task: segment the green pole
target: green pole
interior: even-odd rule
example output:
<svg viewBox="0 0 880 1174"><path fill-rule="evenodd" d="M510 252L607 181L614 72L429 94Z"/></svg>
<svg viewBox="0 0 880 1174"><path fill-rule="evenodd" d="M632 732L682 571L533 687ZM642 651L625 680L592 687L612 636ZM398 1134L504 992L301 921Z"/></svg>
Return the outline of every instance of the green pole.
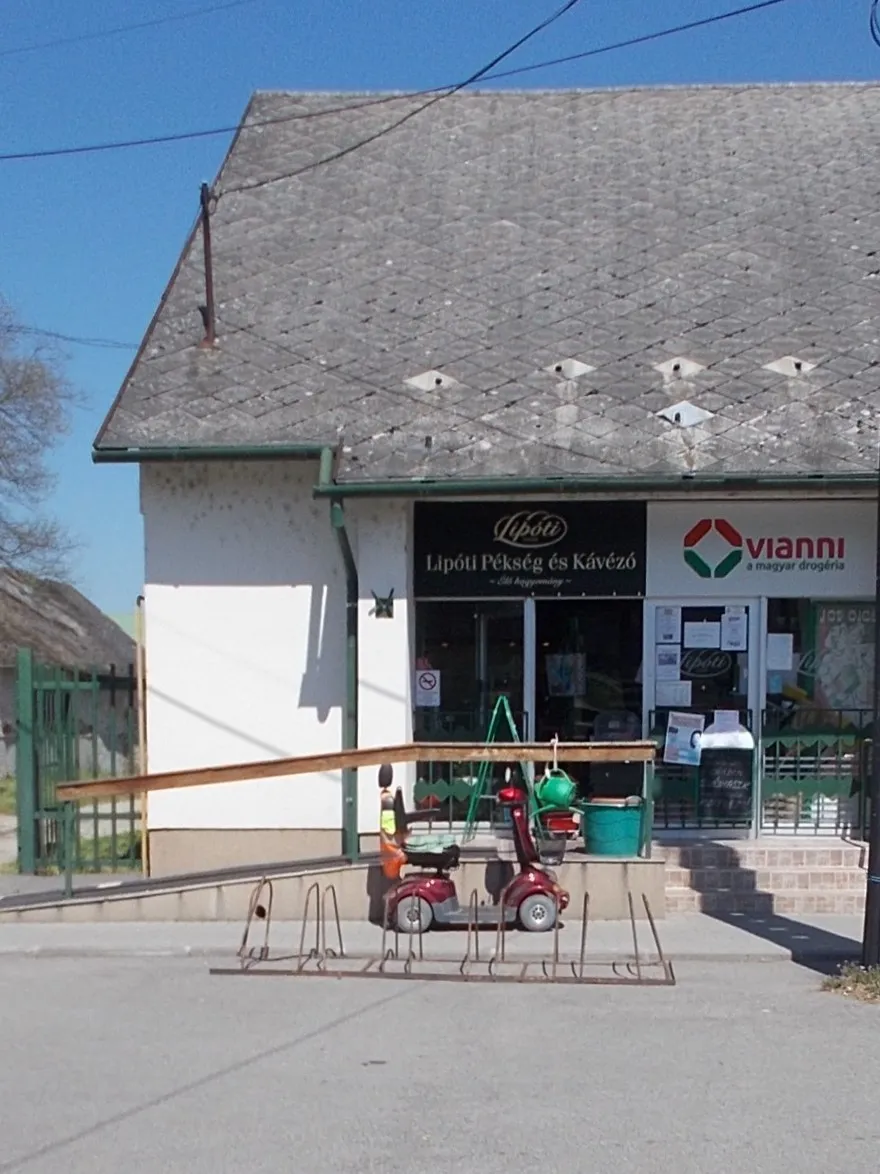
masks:
<svg viewBox="0 0 880 1174"><path fill-rule="evenodd" d="M16 748L16 796L18 827L18 860L20 873L35 874L37 864L37 781L34 718L34 666L33 653L28 649L18 649L16 661L16 707L17 725Z"/></svg>
<svg viewBox="0 0 880 1174"><path fill-rule="evenodd" d="M73 801L65 801L62 805L61 815L62 841L61 845L64 881L64 898L70 898L73 894L73 869L76 809Z"/></svg>

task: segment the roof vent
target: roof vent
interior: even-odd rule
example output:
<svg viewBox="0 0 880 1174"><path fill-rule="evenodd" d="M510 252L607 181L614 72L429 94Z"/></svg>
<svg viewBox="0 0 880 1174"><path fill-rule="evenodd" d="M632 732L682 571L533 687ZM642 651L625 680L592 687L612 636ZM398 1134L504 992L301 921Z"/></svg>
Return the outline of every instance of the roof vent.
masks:
<svg viewBox="0 0 880 1174"><path fill-rule="evenodd" d="M451 377L433 369L421 373L405 380L405 384L410 387L425 392L445 388L453 388L458 386L457 381Z"/></svg>
<svg viewBox="0 0 880 1174"><path fill-rule="evenodd" d="M662 363L654 365L654 369L667 379L689 378L704 370L703 365L684 357L674 357Z"/></svg>
<svg viewBox="0 0 880 1174"><path fill-rule="evenodd" d="M789 378L797 378L815 370L816 364L793 356L785 356L779 359L764 365L763 369L774 372Z"/></svg>
<svg viewBox="0 0 880 1174"><path fill-rule="evenodd" d="M711 418L715 414L686 401L682 401L658 412L657 415L665 419L670 423L683 428L690 428L702 423Z"/></svg>
<svg viewBox="0 0 880 1174"><path fill-rule="evenodd" d="M564 380L574 380L595 370L595 368L576 359L568 358L556 362L543 369L548 373Z"/></svg>

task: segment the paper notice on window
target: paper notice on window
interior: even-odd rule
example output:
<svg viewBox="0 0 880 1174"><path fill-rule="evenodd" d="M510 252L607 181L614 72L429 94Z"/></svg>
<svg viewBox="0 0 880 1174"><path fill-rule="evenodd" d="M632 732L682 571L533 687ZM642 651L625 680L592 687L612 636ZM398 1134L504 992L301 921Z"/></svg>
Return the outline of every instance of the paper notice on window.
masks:
<svg viewBox="0 0 880 1174"><path fill-rule="evenodd" d="M720 648L721 634L721 622L689 622L684 624L684 635L683 646L688 649L709 649L716 650Z"/></svg>
<svg viewBox="0 0 880 1174"><path fill-rule="evenodd" d="M658 645L656 649L655 676L656 681L673 682L681 681L681 649L677 646Z"/></svg>
<svg viewBox="0 0 880 1174"><path fill-rule="evenodd" d="M657 680L655 690L655 703L658 708L690 707L692 701L692 682L688 680L675 682Z"/></svg>
<svg viewBox="0 0 880 1174"><path fill-rule="evenodd" d="M747 651L748 645L748 637L747 614L745 608L728 608L721 620L720 646L721 650L734 652Z"/></svg>
<svg viewBox="0 0 880 1174"><path fill-rule="evenodd" d="M738 732L740 727L739 712L735 710L715 710L713 715L712 732L717 733L725 733Z"/></svg>
<svg viewBox="0 0 880 1174"><path fill-rule="evenodd" d="M693 766L699 766L701 753L701 737L705 721L704 715L678 712L669 713L663 757L664 762Z"/></svg>
<svg viewBox="0 0 880 1174"><path fill-rule="evenodd" d="M769 633L767 637L767 648L766 671L771 672L787 672L793 668L794 650L793 646L794 642L792 633Z"/></svg>
<svg viewBox="0 0 880 1174"><path fill-rule="evenodd" d="M660 606L655 609L656 644L681 644L681 608L674 606Z"/></svg>

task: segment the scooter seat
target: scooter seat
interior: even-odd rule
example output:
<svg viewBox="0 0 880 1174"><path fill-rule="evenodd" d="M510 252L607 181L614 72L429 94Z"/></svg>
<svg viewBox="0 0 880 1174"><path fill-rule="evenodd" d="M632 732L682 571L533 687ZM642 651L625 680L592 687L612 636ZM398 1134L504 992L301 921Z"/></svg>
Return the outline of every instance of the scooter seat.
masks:
<svg viewBox="0 0 880 1174"><path fill-rule="evenodd" d="M418 867L441 871L446 871L458 867L460 859L460 846L454 844L446 847L439 851L417 851L405 850L406 863Z"/></svg>

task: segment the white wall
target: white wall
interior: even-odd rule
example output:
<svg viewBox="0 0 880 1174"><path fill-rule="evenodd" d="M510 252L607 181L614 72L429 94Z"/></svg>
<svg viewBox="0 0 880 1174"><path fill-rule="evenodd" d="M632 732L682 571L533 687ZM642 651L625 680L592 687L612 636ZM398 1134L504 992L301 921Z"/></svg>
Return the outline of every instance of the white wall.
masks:
<svg viewBox="0 0 880 1174"><path fill-rule="evenodd" d="M338 750L341 746L345 677L345 573L326 502L311 498L318 471L314 462L216 463L142 466L141 497L146 543L146 629L149 770L155 772ZM362 747L410 740L409 671L408 509L403 502L347 505L346 517L360 576L359 740ZM341 825L341 783L339 771L329 774L152 793L148 819L151 828L335 828ZM360 780L359 826L366 833L377 828L375 768L365 769ZM395 619L376 620L372 592L387 594L394 586Z"/></svg>
<svg viewBox="0 0 880 1174"><path fill-rule="evenodd" d="M409 743L412 739L411 671L411 641L412 607L410 582L411 552L411 508L408 502L363 500L346 504L347 527L353 534L359 578L359 745L363 747ZM378 831L377 767L369 767L359 771L359 830L364 834ZM382 620L375 615L375 594L386 599L393 590L394 618ZM414 764L395 766L395 778L407 791L413 783Z"/></svg>

